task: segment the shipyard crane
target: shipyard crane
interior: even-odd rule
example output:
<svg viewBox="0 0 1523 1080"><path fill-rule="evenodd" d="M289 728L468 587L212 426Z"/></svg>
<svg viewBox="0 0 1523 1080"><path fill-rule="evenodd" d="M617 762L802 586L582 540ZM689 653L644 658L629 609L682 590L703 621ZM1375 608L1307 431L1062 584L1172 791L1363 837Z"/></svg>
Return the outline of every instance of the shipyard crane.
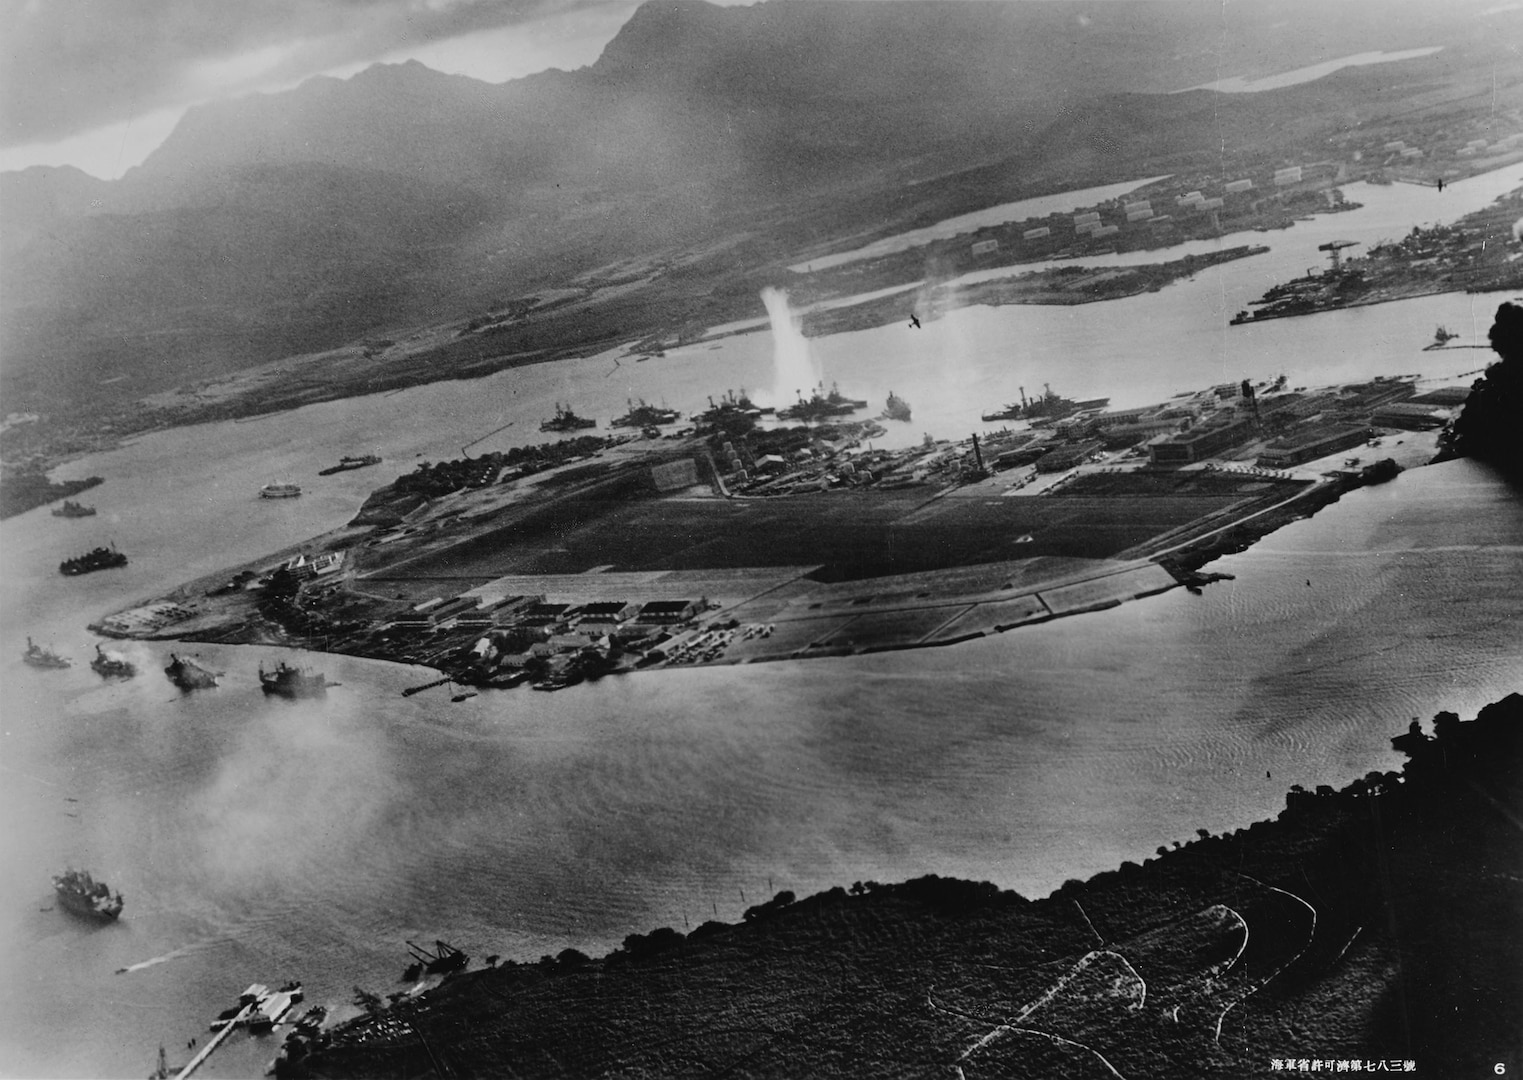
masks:
<svg viewBox="0 0 1523 1080"><path fill-rule="evenodd" d="M1360 242L1336 240L1319 245L1317 250L1328 252L1333 272L1337 272L1341 267L1341 249L1355 246Z"/></svg>

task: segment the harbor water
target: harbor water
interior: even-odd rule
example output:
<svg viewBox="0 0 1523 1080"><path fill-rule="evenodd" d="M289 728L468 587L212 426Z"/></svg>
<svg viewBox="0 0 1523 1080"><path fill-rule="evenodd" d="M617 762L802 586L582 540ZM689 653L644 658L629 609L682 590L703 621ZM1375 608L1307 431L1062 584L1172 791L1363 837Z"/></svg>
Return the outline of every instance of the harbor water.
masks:
<svg viewBox="0 0 1523 1080"><path fill-rule="evenodd" d="M36 510L0 524L5 620L0 751L0 1073L15 1076L145 1076L162 1042L175 1058L248 983L303 979L311 1001L344 1007L355 987L397 990L408 938L529 961L569 946L598 954L635 932L731 919L774 892L939 873L988 880L1033 896L1206 830L1231 829L1276 813L1290 784L1337 784L1398 763L1388 738L1444 707L1466 715L1523 683L1523 503L1491 473L1468 461L1407 471L1212 565L1236 579L947 648L854 658L636 674L546 694L501 691L453 704L445 688L401 697L429 673L345 656L307 658L338 684L320 701L287 702L262 695L254 671L292 653L276 649L173 645L224 676L220 688L182 696L162 675L170 644L121 643L140 675L109 683L88 670L90 620L194 576L295 543L348 520L371 488L511 422L473 453L535 441L556 400L605 422L633 396L695 410L709 393L771 383L770 335L761 332L688 347L645 362L612 355L318 406L259 420L165 431L64 467L57 475L107 477L80 498L101 512L73 522ZM978 308L956 311L918 331L887 327L814 342L826 374L853 396L905 396L916 414L893 438L963 437L983 410L1048 381L1058 392L1138 404L1208 384L1286 374L1298 386L1410 372L1451 379L1492 359L1484 350L1420 351L1440 322L1481 343L1499 298L1452 295L1227 329L1238 291L1256 291L1249 259L1144 297L1074 308ZM127 896L119 923L87 926L54 907L48 876L68 864L89 868ZM1386 202L1332 218L1346 232L1434 220L1432 189L1390 188ZM279 1040L238 1037L214 1055L204 1075L251 1075L273 1056ZM56 562L110 540L131 556L127 568L68 580ZM26 634L76 659L67 672L30 670L18 659ZM1289 261L1322 220L1263 238ZM343 453L381 453L377 467L316 478ZM301 499L259 500L263 483L301 482Z"/></svg>

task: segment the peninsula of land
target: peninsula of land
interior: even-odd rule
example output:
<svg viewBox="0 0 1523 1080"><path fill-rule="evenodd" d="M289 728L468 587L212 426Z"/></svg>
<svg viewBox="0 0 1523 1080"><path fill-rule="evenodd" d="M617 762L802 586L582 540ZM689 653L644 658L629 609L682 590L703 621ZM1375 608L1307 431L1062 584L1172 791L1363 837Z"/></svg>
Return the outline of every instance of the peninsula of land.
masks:
<svg viewBox="0 0 1523 1080"><path fill-rule="evenodd" d="M231 567L102 618L92 629L111 636L280 645L361 655L429 667L460 684L552 690L619 672L829 656L949 644L1214 580L1199 567L1364 485L1430 459L1466 388L1425 389L1408 377L1313 390L1269 383L1214 386L1146 408L1107 410L1103 399L1076 403L1050 391L983 418L1006 426L959 442L931 439L902 450L875 449L867 442L897 420L852 418L868 403L831 390L773 416L734 395L690 419L625 434L593 435L421 466L374 492L349 525L248 565Z"/></svg>

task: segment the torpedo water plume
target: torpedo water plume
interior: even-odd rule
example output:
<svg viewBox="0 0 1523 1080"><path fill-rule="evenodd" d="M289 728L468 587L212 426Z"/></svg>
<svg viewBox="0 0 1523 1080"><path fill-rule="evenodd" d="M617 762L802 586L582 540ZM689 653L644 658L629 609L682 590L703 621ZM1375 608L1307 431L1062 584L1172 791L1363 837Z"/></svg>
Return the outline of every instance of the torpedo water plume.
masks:
<svg viewBox="0 0 1523 1080"><path fill-rule="evenodd" d="M789 310L787 292L770 287L762 290L761 296L769 316L774 344L774 401L780 406L791 402L802 393L807 393L821 382L822 375L813 357L808 339L803 334L800 323Z"/></svg>

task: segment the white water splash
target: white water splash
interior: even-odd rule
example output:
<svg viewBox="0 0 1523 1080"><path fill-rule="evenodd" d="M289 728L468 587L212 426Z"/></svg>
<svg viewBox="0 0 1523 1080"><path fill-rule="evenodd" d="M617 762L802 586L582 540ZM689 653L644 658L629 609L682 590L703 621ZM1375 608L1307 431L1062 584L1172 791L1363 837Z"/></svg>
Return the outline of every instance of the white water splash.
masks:
<svg viewBox="0 0 1523 1080"><path fill-rule="evenodd" d="M773 402L780 407L791 404L801 394L806 395L823 380L821 370L812 353L808 339L803 334L800 322L791 312L786 291L767 287L760 293L771 323L774 346L774 369Z"/></svg>

